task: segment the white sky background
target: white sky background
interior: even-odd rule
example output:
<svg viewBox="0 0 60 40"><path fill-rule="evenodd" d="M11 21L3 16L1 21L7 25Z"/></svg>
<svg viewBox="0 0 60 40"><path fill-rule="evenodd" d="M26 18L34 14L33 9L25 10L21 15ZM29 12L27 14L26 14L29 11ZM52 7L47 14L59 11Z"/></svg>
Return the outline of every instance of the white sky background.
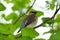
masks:
<svg viewBox="0 0 60 40"><path fill-rule="evenodd" d="M32 7L36 10L44 11L44 17L51 17L54 13L54 11L50 10L46 10L46 5L45 1L47 0L36 0L35 5ZM1 12L0 13L0 20L1 18L0 23L4 22L2 23L10 23L11 21L12 20L8 21L5 21L1 16L2 13L4 14L5 13L6 16L12 12L11 7L14 5L10 3L8 5L5 1L4 3L3 0L0 1L6 6L6 10L3 12ZM48 27L40 27L35 30L39 33L41 34L36 38L45 38L47 40L49 38L51 34L50 33L48 34L43 35L43 33L51 29ZM40 18L41 18L41 16L38 20L37 26L38 25L42 23L42 22ZM31 0L33 1L35 0ZM41 7L41 8L40 9L40 7Z"/></svg>

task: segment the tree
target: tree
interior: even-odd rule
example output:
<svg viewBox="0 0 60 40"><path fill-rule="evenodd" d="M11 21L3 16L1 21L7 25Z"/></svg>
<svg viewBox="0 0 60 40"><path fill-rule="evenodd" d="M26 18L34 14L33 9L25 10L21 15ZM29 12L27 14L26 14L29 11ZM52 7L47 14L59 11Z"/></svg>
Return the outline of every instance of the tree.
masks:
<svg viewBox="0 0 60 40"><path fill-rule="evenodd" d="M31 1L30 3L31 0L3 0L7 3L10 3L15 4L10 8L14 11L7 16L4 14L1 15L1 17L5 19L7 21L11 20L12 19L11 23L8 24L4 23L0 23L0 40L34 40L32 39L36 37L40 34L39 33L35 31L35 29L41 27L42 26L43 27L47 27L46 23L47 25L48 23L48 25L51 29L47 32L43 33L45 34L50 33L52 34L50 38L47 40L60 40L59 36L60 38L59 34L60 36L60 14L57 14L60 9L60 0L52 0L50 1L46 0L46 6L47 10L45 11L49 10L53 10L51 11L55 10L55 11L52 17L43 17L41 18L43 22L35 27L33 28L23 28L20 34L14 35L13 34L16 29L20 27L21 21L22 21L21 18L23 19L27 17L26 13L27 15L30 10L34 10L37 11L37 14L35 15L39 16L37 17L44 16L44 11L39 11L41 10L38 11L32 8L34 5L36 1L37 0L34 0L33 4L31 5L30 6ZM6 8L2 2L0 0L0 13L2 11L3 13L6 9ZM38 39L34 39L37 40L46 40L44 38L40 38ZM19 15L18 15L14 12L18 11ZM26 9L25 10L25 11L22 10ZM1 20L1 19L0 18L0 20ZM28 30L28 31L27 32L27 30Z"/></svg>

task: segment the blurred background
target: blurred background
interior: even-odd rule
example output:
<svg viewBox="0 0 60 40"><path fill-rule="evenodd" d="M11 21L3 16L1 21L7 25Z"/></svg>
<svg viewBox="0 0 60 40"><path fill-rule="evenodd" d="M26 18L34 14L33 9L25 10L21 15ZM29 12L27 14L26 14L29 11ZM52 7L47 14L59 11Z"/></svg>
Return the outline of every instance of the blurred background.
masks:
<svg viewBox="0 0 60 40"><path fill-rule="evenodd" d="M51 3L51 0L36 0L35 4L33 6L32 9L36 10L36 11L43 11L44 14L44 16L40 16L40 17L38 17L38 21L36 26L40 24L43 22L41 18L43 18L43 17L52 17L55 11L56 7L53 10L50 9L49 8L50 5L46 3L48 2ZM14 8L12 9L12 7L15 5L15 6L17 6L16 8L19 6L16 5L12 3L9 3L9 1L12 1L12 0L0 0L0 3L3 4L6 8L4 11L0 11L0 23L3 23L3 24L8 24L12 22L12 19L9 19L9 20L7 19L7 20L4 17L9 17L11 13L16 13L17 16L19 16L19 11L21 13L20 10L16 10ZM43 27L43 26L40 27L35 29L39 33L39 36L35 38L43 38L47 40L50 38L51 35L51 33L48 33L43 35L44 32L48 32L52 28L48 26L48 24L46 24L47 26L46 27ZM30 3L28 5L26 5L29 8L29 6L31 6L33 4L34 0L30 0ZM22 8L24 8L22 11L23 11L24 13L26 12L27 8L24 8L24 7L20 7L20 9ZM17 33L16 33L18 29L16 29L16 31L14 33L15 36ZM60 11L58 12L59 15ZM23 5L22 3L21 5ZM56 6L56 3L55 3ZM15 0L14 1L15 1ZM25 0L24 0L25 1ZM58 1L57 1L58 2ZM17 3L17 2L16 2ZM7 20L8 20L8 21Z"/></svg>

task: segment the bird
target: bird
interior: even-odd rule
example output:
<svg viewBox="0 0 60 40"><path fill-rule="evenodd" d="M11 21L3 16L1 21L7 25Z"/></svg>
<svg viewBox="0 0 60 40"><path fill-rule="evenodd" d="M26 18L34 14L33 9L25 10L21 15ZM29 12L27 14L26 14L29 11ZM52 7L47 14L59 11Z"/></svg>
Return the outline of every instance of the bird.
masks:
<svg viewBox="0 0 60 40"><path fill-rule="evenodd" d="M27 27L28 28L34 28L34 27L37 23L38 17L37 19L36 13L38 12L34 11L30 11L27 17L22 21L21 26L17 33L19 33L22 29L23 28Z"/></svg>

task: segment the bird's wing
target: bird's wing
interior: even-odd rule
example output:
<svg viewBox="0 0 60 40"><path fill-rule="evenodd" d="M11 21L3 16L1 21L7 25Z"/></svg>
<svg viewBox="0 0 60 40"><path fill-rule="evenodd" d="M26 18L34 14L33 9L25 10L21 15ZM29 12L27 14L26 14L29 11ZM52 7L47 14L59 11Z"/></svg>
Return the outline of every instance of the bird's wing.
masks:
<svg viewBox="0 0 60 40"><path fill-rule="evenodd" d="M35 21L35 16L34 18L30 16L28 17L22 22L21 26L24 27L28 26L30 24Z"/></svg>
<svg viewBox="0 0 60 40"><path fill-rule="evenodd" d="M19 33L23 27L24 27L27 22L27 20L24 20L22 23L20 28L17 33Z"/></svg>

